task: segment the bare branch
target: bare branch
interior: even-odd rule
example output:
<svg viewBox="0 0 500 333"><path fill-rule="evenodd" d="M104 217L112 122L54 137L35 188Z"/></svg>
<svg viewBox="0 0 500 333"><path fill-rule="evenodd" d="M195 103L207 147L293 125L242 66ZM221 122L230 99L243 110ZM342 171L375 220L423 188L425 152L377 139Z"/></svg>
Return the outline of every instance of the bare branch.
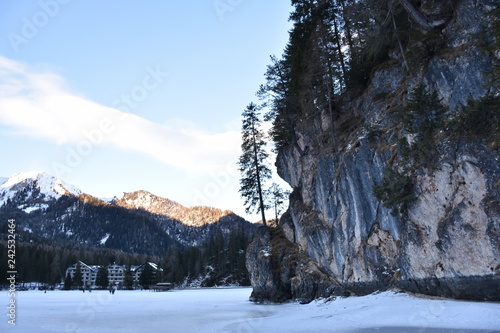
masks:
<svg viewBox="0 0 500 333"><path fill-rule="evenodd" d="M425 30L432 30L437 28L447 23L447 20L438 20L432 21L428 20L425 16L412 5L409 0L398 0L405 9L409 15L415 22L418 25Z"/></svg>

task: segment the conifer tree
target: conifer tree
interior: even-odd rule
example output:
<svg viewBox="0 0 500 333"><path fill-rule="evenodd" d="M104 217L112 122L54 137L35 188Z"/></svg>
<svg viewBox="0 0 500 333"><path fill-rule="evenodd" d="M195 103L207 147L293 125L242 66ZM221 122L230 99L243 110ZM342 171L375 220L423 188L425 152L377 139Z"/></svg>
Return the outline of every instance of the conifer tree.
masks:
<svg viewBox="0 0 500 333"><path fill-rule="evenodd" d="M106 266L100 266L98 272L97 271L96 281L96 285L104 289L105 289L108 287L109 283L108 270Z"/></svg>
<svg viewBox="0 0 500 333"><path fill-rule="evenodd" d="M76 268L76 269L73 280L73 285L77 288L78 288L82 287L83 283L81 268L81 266L80 262L78 262Z"/></svg>
<svg viewBox="0 0 500 333"><path fill-rule="evenodd" d="M151 285L155 283L156 281L156 273L148 262L146 262L143 267L139 280L140 285L145 289L149 289Z"/></svg>
<svg viewBox="0 0 500 333"><path fill-rule="evenodd" d="M61 256L58 252L50 264L49 283L49 284L54 285L58 283L60 283L62 277L61 274Z"/></svg>
<svg viewBox="0 0 500 333"><path fill-rule="evenodd" d="M242 114L243 118L242 127L242 154L239 159L239 166L242 177L240 180L240 194L245 200L245 208L247 213L251 213L256 210L261 213L263 225L266 225L265 213L264 194L263 186L265 181L271 177L271 170L266 166L265 162L268 157L265 147L264 134L260 128L261 122L259 112L259 108L254 103L250 103Z"/></svg>
<svg viewBox="0 0 500 333"><path fill-rule="evenodd" d="M67 273L64 283L64 290L70 290L73 283L72 280L70 273Z"/></svg>
<svg viewBox="0 0 500 333"><path fill-rule="evenodd" d="M275 183L273 183L269 189L267 198L268 197L270 202L269 206L274 209L275 215L275 219L277 220L279 219L279 215L282 211L283 210L283 206L287 197L290 195L289 191L286 191L279 187L279 185Z"/></svg>
<svg viewBox="0 0 500 333"><path fill-rule="evenodd" d="M124 277L124 286L126 290L132 290L134 285L134 278L131 270L131 266L129 265L128 265L125 270Z"/></svg>

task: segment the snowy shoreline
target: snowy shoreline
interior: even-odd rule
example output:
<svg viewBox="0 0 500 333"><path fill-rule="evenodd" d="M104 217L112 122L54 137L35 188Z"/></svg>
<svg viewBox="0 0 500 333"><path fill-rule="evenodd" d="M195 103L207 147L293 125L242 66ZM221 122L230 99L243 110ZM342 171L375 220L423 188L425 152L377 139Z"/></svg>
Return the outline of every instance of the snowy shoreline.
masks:
<svg viewBox="0 0 500 333"><path fill-rule="evenodd" d="M500 332L500 304L424 298L406 294L386 292L359 297L339 298L330 301L320 300L304 305L294 303L263 305L251 303L248 299L252 288L218 288L206 289L175 290L170 292L120 291L111 296L107 291L96 291L84 293L80 291L26 291L17 293L17 315L16 326L9 325L7 316L1 315L0 332L49 332L53 333L64 332L122 333L151 331L158 332L349 332L365 333L369 332L392 333L473 333ZM3 290L0 294L0 303L7 315L8 293Z"/></svg>

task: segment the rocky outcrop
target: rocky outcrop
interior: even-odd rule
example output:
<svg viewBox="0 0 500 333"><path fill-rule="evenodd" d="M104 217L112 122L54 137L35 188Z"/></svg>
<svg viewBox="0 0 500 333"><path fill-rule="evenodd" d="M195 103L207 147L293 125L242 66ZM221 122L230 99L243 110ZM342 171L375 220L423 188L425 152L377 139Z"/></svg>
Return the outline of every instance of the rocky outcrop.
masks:
<svg viewBox="0 0 500 333"><path fill-rule="evenodd" d="M255 239L247 249L247 267L251 275L254 287L250 299L255 302L283 302L291 298L302 303L308 303L316 297L327 297L333 294L345 294L345 289L319 267L318 264L285 236L282 229L275 227L270 228L262 226L257 231Z"/></svg>
<svg viewBox="0 0 500 333"><path fill-rule="evenodd" d="M278 172L293 188L289 209L275 230L261 230L247 253L255 300L280 301L294 299L305 301L334 294L363 294L395 287L414 292L449 297L482 300L500 300L500 158L497 150L491 150L484 141L459 138L449 139L443 128L443 141L435 145L436 160L430 165L420 164L412 172L416 199L394 214L373 196L373 186L381 183L387 166L402 171L404 163L399 143L403 138L412 143L395 116L396 111L408 99L408 95L419 82L437 93L442 104L449 110L448 117L471 96L477 98L493 92L494 87L486 88L487 79L484 73L490 69L494 60L479 49L473 41L488 8L483 1L461 1L452 20L442 32L447 45L428 60L418 72L404 74L401 64L395 61L379 68L372 76L370 84L360 96L343 100L344 114L360 124L348 133L339 134L338 124L332 124L326 113L302 121L295 126L296 141L280 151L277 161Z"/></svg>

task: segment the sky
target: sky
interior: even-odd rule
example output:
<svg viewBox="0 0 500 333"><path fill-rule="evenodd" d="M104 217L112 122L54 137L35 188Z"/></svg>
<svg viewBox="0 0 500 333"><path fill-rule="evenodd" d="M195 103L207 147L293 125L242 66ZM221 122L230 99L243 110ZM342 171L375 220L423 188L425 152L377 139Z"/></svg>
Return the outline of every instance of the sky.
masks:
<svg viewBox="0 0 500 333"><path fill-rule="evenodd" d="M241 113L250 102L258 102L255 92L264 81L264 73L272 55L281 56L288 40L290 0L202 0L184 1L162 0L135 1L129 0L100 1L94 0L0 0L0 176L8 177L19 172L44 171L65 181L94 196L108 198L123 192L145 190L188 206L205 205L231 210L253 221L259 220L259 215L246 215L238 192L240 176L236 164L241 151Z"/></svg>

